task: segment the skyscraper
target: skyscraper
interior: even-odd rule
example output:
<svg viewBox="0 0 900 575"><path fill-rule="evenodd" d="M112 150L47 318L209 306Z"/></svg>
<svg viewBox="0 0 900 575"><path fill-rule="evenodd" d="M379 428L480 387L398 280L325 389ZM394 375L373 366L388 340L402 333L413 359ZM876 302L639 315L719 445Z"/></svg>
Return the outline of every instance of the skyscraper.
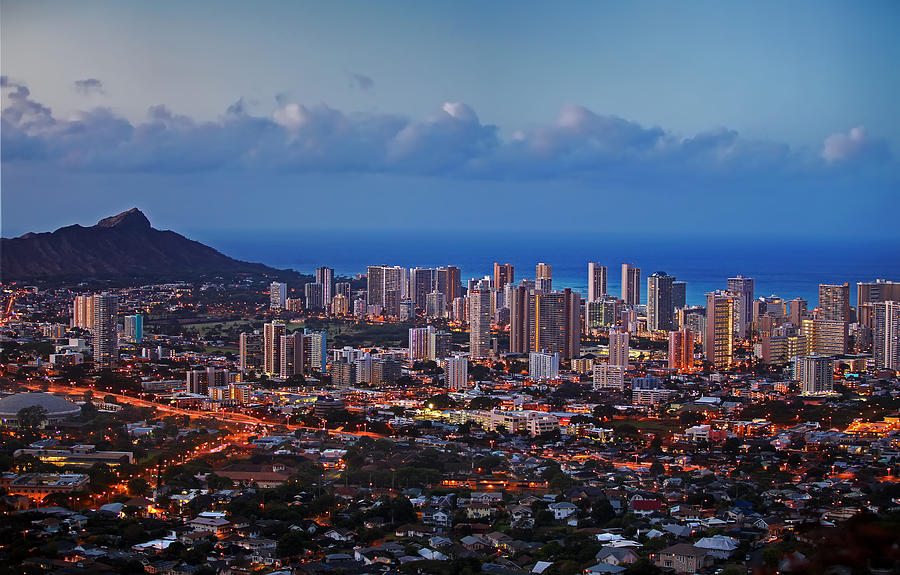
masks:
<svg viewBox="0 0 900 575"><path fill-rule="evenodd" d="M833 360L830 356L820 355L813 355L809 356L795 358L794 369L794 374L796 379L800 381L801 385L802 394L807 395L826 393L833 391Z"/></svg>
<svg viewBox="0 0 900 575"><path fill-rule="evenodd" d="M509 290L510 330L510 353L526 353L532 351L558 352L564 360L577 357L580 353L581 316L580 294L567 289L562 291L546 292L537 289L529 290L522 285Z"/></svg>
<svg viewBox="0 0 900 575"><path fill-rule="evenodd" d="M536 265L536 270L535 279L536 289L548 292L552 290L552 266L542 262Z"/></svg>
<svg viewBox="0 0 900 575"><path fill-rule="evenodd" d="M490 354L491 336L491 295L490 282L481 279L468 294L468 310L470 337L470 357L474 359L486 358Z"/></svg>
<svg viewBox="0 0 900 575"><path fill-rule="evenodd" d="M409 358L414 361L430 359L429 354L429 348L432 336L435 331L433 325L420 328L410 328L408 338Z"/></svg>
<svg viewBox="0 0 900 575"><path fill-rule="evenodd" d="M448 358L445 365L445 381L446 387L450 390L456 390L465 389L468 385L468 362L466 357L462 355L456 355Z"/></svg>
<svg viewBox="0 0 900 575"><path fill-rule="evenodd" d="M324 292L325 290L325 285L318 283L308 283L304 285L304 294L306 306L306 309L313 309L318 310L325 309L325 302L331 300L326 300Z"/></svg>
<svg viewBox="0 0 900 575"><path fill-rule="evenodd" d="M592 302L597 301L607 294L607 279L608 271L606 266L601 265L597 262L588 262L588 286L587 301Z"/></svg>
<svg viewBox="0 0 900 575"><path fill-rule="evenodd" d="M801 321L800 334L805 337L808 355L837 355L846 353L847 349L848 325L845 321L820 319L805 319Z"/></svg>
<svg viewBox="0 0 900 575"><path fill-rule="evenodd" d="M436 269L436 282L435 289L444 295L446 306L450 307L455 299L462 296L462 288L460 270L454 266L447 266Z"/></svg>
<svg viewBox="0 0 900 575"><path fill-rule="evenodd" d="M263 343L263 371L266 375L275 376L279 374L281 366L281 359L280 355L281 347L281 336L285 334L285 324L279 321L275 321L270 323L264 324Z"/></svg>
<svg viewBox="0 0 900 575"><path fill-rule="evenodd" d="M609 330L609 364L627 369L629 360L629 332L616 328Z"/></svg>
<svg viewBox="0 0 900 575"><path fill-rule="evenodd" d="M334 289L334 269L322 266L316 269L315 278L316 276L316 283L323 285L323 302L330 304L335 294Z"/></svg>
<svg viewBox="0 0 900 575"><path fill-rule="evenodd" d="M673 283L675 279L664 272L656 272L648 277L647 316L648 329L652 331L671 331L674 327Z"/></svg>
<svg viewBox="0 0 900 575"><path fill-rule="evenodd" d="M93 355L95 368L102 369L111 369L116 367L118 360L118 329L117 322L119 295L104 292L93 296Z"/></svg>
<svg viewBox="0 0 900 575"><path fill-rule="evenodd" d="M623 263L621 269L622 269L621 278L621 297L627 306L636 306L641 304L641 270L633 264Z"/></svg>
<svg viewBox="0 0 900 575"><path fill-rule="evenodd" d="M803 319L806 319L806 315L808 306L808 302L801 298L794 298L788 302L789 310L789 320L794 326L799 327Z"/></svg>
<svg viewBox="0 0 900 575"><path fill-rule="evenodd" d="M727 291L737 296L735 303L733 328L737 337L742 338L747 337L751 325L753 321L753 311L751 305L754 299L754 279L740 275L727 279Z"/></svg>
<svg viewBox="0 0 900 575"><path fill-rule="evenodd" d="M682 281L673 281L672 290L673 307L676 309L681 309L686 307L686 282Z"/></svg>
<svg viewBox="0 0 900 575"><path fill-rule="evenodd" d="M414 301L416 309L424 311L427 303L427 295L433 291L435 286L436 270L429 268L417 268L410 269L409 276L409 291L410 299Z"/></svg>
<svg viewBox="0 0 900 575"><path fill-rule="evenodd" d="M529 378L536 380L542 380L555 379L559 377L559 364L560 354L557 352L537 352L533 351L529 353Z"/></svg>
<svg viewBox="0 0 900 575"><path fill-rule="evenodd" d="M704 350L706 359L717 369L726 368L732 365L733 361L734 331L734 312L736 296L732 294L720 291L705 294L707 298L706 313L706 334L704 338Z"/></svg>
<svg viewBox="0 0 900 575"><path fill-rule="evenodd" d="M385 315L398 317L400 309L400 302L403 298L404 292L409 290L404 288L406 276L406 269L398 266L368 266L367 271L367 284L368 304L381 306Z"/></svg>
<svg viewBox="0 0 900 575"><path fill-rule="evenodd" d="M282 335L279 338L279 377L285 379L294 375L302 374L305 370L307 362L307 357L306 348L307 340L302 332L296 331L290 334Z"/></svg>
<svg viewBox="0 0 900 575"><path fill-rule="evenodd" d="M447 312L447 307L443 293L436 290L426 295L426 299L425 314L427 318L441 318L446 316Z"/></svg>
<svg viewBox="0 0 900 575"><path fill-rule="evenodd" d="M72 326L81 328L92 332L94 324L94 295L80 295L75 297L73 304L72 321Z"/></svg>
<svg viewBox="0 0 900 575"><path fill-rule="evenodd" d="M312 370L318 372L325 373L327 365L327 331L322 331L312 330L306 327L303 334L306 339L304 350L309 356L308 362Z"/></svg>
<svg viewBox="0 0 900 575"><path fill-rule="evenodd" d="M280 310L285 308L287 296L287 284L280 282L272 282L269 287L270 297L270 309L276 310Z"/></svg>
<svg viewBox="0 0 900 575"><path fill-rule="evenodd" d="M874 352L876 369L886 369L900 372L900 301L881 301L874 304L875 327L874 332Z"/></svg>
<svg viewBox="0 0 900 575"><path fill-rule="evenodd" d="M514 266L511 264L501 264L495 261L494 266L494 275L493 277L494 289L499 291L503 289L505 285L514 282Z"/></svg>
<svg viewBox="0 0 900 575"><path fill-rule="evenodd" d="M351 287L351 282L339 282L335 284L335 295L339 294L343 294L347 298L348 302L352 302Z"/></svg>
<svg viewBox="0 0 900 575"><path fill-rule="evenodd" d="M693 357L694 341L693 332L686 328L676 331L670 331L668 342L668 367L679 372L687 371L691 370L693 363Z"/></svg>
<svg viewBox="0 0 900 575"><path fill-rule="evenodd" d="M258 333L241 333L239 337L239 368L242 373L246 373L250 370L259 369L263 367L263 336Z"/></svg>
<svg viewBox="0 0 900 575"><path fill-rule="evenodd" d="M819 284L819 293L818 318L826 320L832 320L846 322L850 322L849 289L849 284L845 283L841 285L829 284Z"/></svg>
<svg viewBox="0 0 900 575"><path fill-rule="evenodd" d="M133 343L141 343L143 338L143 318L142 314L127 315L124 317L124 337L126 341Z"/></svg>

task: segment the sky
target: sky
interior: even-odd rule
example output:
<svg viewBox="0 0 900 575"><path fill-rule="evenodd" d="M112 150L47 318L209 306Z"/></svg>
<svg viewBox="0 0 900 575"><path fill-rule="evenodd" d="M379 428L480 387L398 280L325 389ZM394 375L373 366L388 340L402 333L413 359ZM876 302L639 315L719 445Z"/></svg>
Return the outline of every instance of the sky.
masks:
<svg viewBox="0 0 900 575"><path fill-rule="evenodd" d="M900 227L876 215L900 200L900 35L900 4L894 1L628 2L277 2L129 2L2 0L0 11L2 236L6 237L78 223L89 225L103 217L137 205L157 227L201 234L257 231L394 229L513 232L603 230L619 236L706 236L900 239Z"/></svg>

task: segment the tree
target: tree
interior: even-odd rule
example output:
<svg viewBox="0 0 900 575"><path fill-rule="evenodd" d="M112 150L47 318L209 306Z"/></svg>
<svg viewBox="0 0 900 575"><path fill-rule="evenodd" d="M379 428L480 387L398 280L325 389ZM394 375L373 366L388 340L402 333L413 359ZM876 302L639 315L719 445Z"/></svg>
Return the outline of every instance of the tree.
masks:
<svg viewBox="0 0 900 575"><path fill-rule="evenodd" d="M19 427L31 430L39 429L47 419L48 413L46 409L39 405L33 405L21 409L17 412L17 416Z"/></svg>
<svg viewBox="0 0 900 575"><path fill-rule="evenodd" d="M216 491L233 488L234 482L229 478L213 474L209 474L206 479L207 484L210 490Z"/></svg>
<svg viewBox="0 0 900 575"><path fill-rule="evenodd" d="M649 470L651 475L656 476L664 475L666 471L665 467L662 463L658 461L654 461L651 465Z"/></svg>
<svg viewBox="0 0 900 575"><path fill-rule="evenodd" d="M150 490L150 486L146 479L139 477L134 477L128 481L127 486L129 493L135 496L146 496Z"/></svg>

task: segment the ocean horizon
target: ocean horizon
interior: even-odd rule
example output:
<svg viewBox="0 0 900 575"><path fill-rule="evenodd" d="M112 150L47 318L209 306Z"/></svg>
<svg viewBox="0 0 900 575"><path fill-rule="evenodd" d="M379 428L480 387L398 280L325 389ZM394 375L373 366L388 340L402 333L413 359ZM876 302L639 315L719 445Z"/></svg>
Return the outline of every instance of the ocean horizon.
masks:
<svg viewBox="0 0 900 575"><path fill-rule="evenodd" d="M199 239L232 257L309 274L322 265L334 268L336 275L349 277L365 273L368 265L397 265L409 268L454 265L461 269L462 281L492 274L494 261L514 264L516 280L534 277L535 265L540 261L552 265L554 288L569 288L586 295L588 262L596 261L608 267L608 293L620 294L621 263L633 263L642 270L642 297L646 303L646 277L659 270L687 283L687 303L703 306L706 292L726 287L727 278L741 274L755 279L755 297L777 295L785 299L804 297L812 308L817 304L819 284L851 284L851 303L856 299L855 283L883 278L900 282L900 244L887 240L808 240L803 238L758 240L720 239L607 238L588 234L547 234L539 237L528 233L489 233L410 230L404 231L298 232L233 233L223 238L214 233Z"/></svg>

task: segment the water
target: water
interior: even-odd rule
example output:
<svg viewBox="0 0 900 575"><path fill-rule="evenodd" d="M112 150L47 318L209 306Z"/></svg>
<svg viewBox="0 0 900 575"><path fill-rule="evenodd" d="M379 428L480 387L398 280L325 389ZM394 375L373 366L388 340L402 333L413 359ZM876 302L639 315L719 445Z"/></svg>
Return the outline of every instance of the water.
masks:
<svg viewBox="0 0 900 575"><path fill-rule="evenodd" d="M776 294L785 299L801 297L816 305L819 283L851 283L851 300L855 300L855 283L879 278L900 281L900 245L896 242L855 240L820 242L805 240L718 240L714 238L652 239L636 236L632 239L570 234L545 235L525 233L509 234L412 230L404 231L305 233L272 232L197 238L236 258L309 273L322 264L336 269L336 275L351 276L365 272L367 265L398 265L406 267L433 267L453 264L461 269L462 280L492 274L494 261L515 265L515 279L533 278L536 263L543 262L553 265L553 288L571 288L585 295L587 290L587 261L597 261L609 267L608 292L619 296L621 263L632 262L642 269L642 296L646 301L646 277L656 271L663 271L687 283L688 304L705 305L705 292L725 288L727 278L742 274L755 279L755 297Z"/></svg>

